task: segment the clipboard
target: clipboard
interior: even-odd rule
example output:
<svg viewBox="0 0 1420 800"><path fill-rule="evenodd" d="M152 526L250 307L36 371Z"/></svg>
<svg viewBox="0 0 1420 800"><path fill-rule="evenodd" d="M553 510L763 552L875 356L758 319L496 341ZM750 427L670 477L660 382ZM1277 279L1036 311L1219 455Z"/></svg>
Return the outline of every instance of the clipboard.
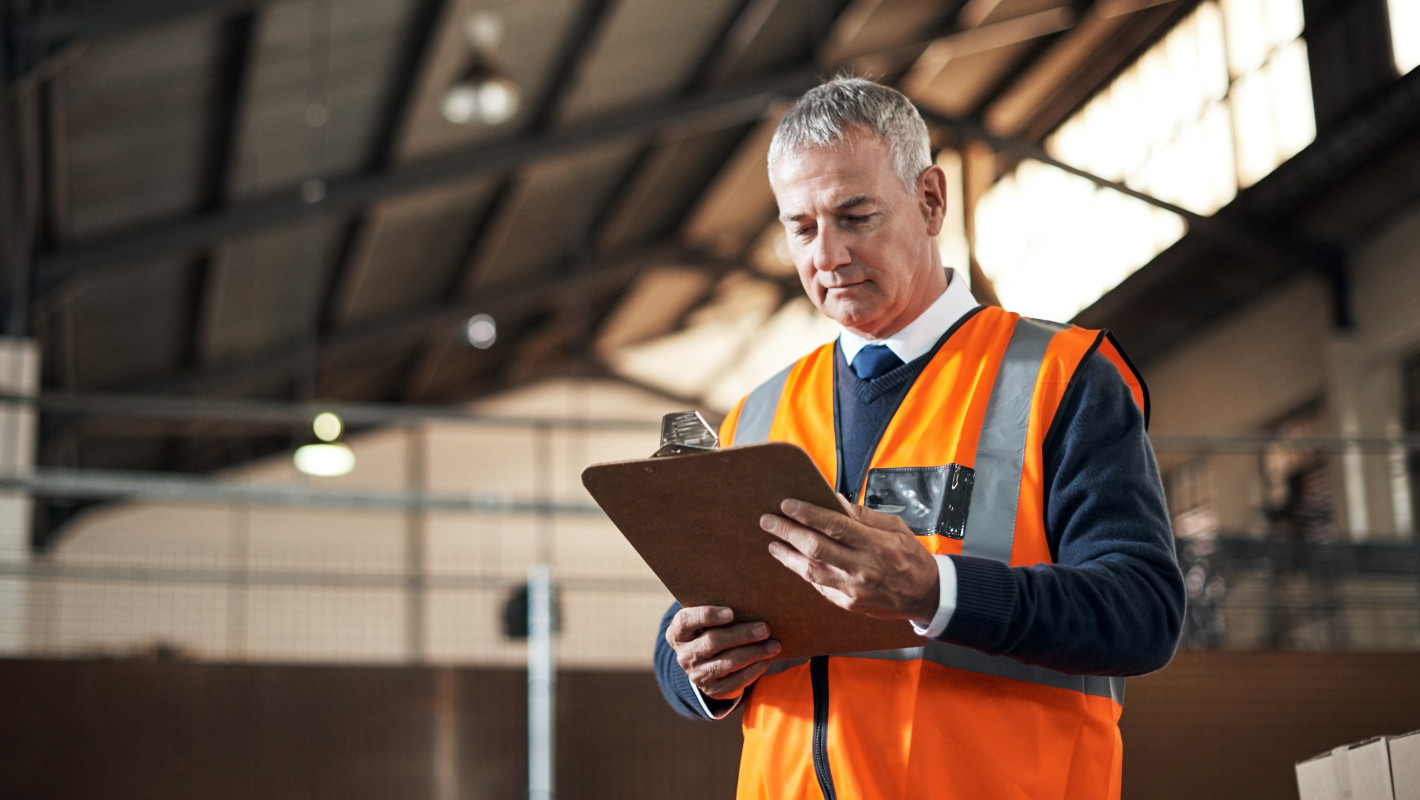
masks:
<svg viewBox="0 0 1420 800"><path fill-rule="evenodd" d="M583 485L682 606L719 605L734 609L737 621L765 621L782 648L776 658L782 659L920 646L926 642L906 620L877 619L839 608L770 555L768 545L777 538L759 528L760 516L779 512L780 501L791 497L828 508L840 509L840 500L803 449L790 443L772 442L674 456L592 465L582 472Z"/></svg>

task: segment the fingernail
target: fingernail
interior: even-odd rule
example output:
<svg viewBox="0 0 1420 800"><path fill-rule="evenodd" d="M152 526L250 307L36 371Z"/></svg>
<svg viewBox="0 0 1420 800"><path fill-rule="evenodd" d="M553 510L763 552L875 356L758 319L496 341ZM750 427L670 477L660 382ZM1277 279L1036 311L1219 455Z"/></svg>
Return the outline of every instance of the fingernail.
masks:
<svg viewBox="0 0 1420 800"><path fill-rule="evenodd" d="M715 620L719 622L729 622L732 618L732 612L728 609L721 609L715 612Z"/></svg>
<svg viewBox="0 0 1420 800"><path fill-rule="evenodd" d="M771 532L774 530L776 523L776 518L772 515L766 515L761 516L760 522L761 528Z"/></svg>
<svg viewBox="0 0 1420 800"><path fill-rule="evenodd" d="M780 643L776 640L771 640L767 642L767 649L772 654L778 653L782 649Z"/></svg>
<svg viewBox="0 0 1420 800"><path fill-rule="evenodd" d="M784 512L790 514L796 513L799 510L800 504L797 500L791 499L786 499L781 503L781 507Z"/></svg>
<svg viewBox="0 0 1420 800"><path fill-rule="evenodd" d="M764 637L768 635L768 630L767 625L760 623L753 626L752 635L759 637Z"/></svg>

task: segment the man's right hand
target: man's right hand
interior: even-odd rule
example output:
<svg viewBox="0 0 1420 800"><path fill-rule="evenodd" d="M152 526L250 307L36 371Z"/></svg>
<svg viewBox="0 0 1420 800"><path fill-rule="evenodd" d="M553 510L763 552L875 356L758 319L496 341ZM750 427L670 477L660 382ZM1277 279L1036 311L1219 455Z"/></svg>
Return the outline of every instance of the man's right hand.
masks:
<svg viewBox="0 0 1420 800"><path fill-rule="evenodd" d="M780 651L779 641L770 638L767 624L760 622L735 623L732 609L716 606L681 608L675 615L666 631L666 640L675 652L679 664L691 681L704 695L716 699L728 700L737 697L768 669L769 660Z"/></svg>

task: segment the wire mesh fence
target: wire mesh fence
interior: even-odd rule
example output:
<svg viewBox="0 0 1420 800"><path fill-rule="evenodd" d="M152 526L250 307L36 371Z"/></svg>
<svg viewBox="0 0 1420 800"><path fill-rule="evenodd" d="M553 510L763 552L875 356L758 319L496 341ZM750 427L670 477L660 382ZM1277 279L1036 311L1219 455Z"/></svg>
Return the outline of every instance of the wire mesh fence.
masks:
<svg viewBox="0 0 1420 800"><path fill-rule="evenodd" d="M47 548L35 552L18 536L0 541L0 654L13 657L74 658L144 654L233 662L516 665L526 663L526 641L510 621L531 565L547 563L558 591L557 663L570 668L648 669L656 623L671 597L581 489L578 475L587 463L646 456L656 442L654 415L641 420L434 419L392 426L351 439L360 467L345 479L317 480L298 474L283 457L217 477L36 470L7 477L6 525L20 524L32 495L100 500ZM1190 598L1184 648L1420 650L1420 549L1409 529L1409 476L1392 479L1411 443L1403 439L1369 443L1317 437L1302 427L1257 437L1160 437L1160 461ZM1373 531L1344 530L1357 502L1366 505ZM1363 479L1356 493L1346 475L1355 467ZM1348 465L1348 447L1362 449Z"/></svg>

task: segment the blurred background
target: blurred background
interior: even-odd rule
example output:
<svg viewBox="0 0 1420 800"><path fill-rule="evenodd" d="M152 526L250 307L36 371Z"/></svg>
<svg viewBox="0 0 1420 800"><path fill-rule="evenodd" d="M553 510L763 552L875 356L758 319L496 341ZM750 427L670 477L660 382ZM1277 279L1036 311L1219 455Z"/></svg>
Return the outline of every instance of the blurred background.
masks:
<svg viewBox="0 0 1420 800"><path fill-rule="evenodd" d="M1420 159L1420 0L2 0L0 51L0 798L714 798L733 794L739 727L682 721L662 703L649 667L656 623L671 598L580 487L586 464L649 456L664 413L694 408L716 423L740 395L837 331L801 297L763 166L772 130L793 97L839 69L880 78L921 106L952 193L940 249L982 303L1114 331L1151 386L1152 422L1191 603L1182 648L1171 667L1128 684L1125 798L1296 797L1292 762L1357 739L1420 728Z"/></svg>

